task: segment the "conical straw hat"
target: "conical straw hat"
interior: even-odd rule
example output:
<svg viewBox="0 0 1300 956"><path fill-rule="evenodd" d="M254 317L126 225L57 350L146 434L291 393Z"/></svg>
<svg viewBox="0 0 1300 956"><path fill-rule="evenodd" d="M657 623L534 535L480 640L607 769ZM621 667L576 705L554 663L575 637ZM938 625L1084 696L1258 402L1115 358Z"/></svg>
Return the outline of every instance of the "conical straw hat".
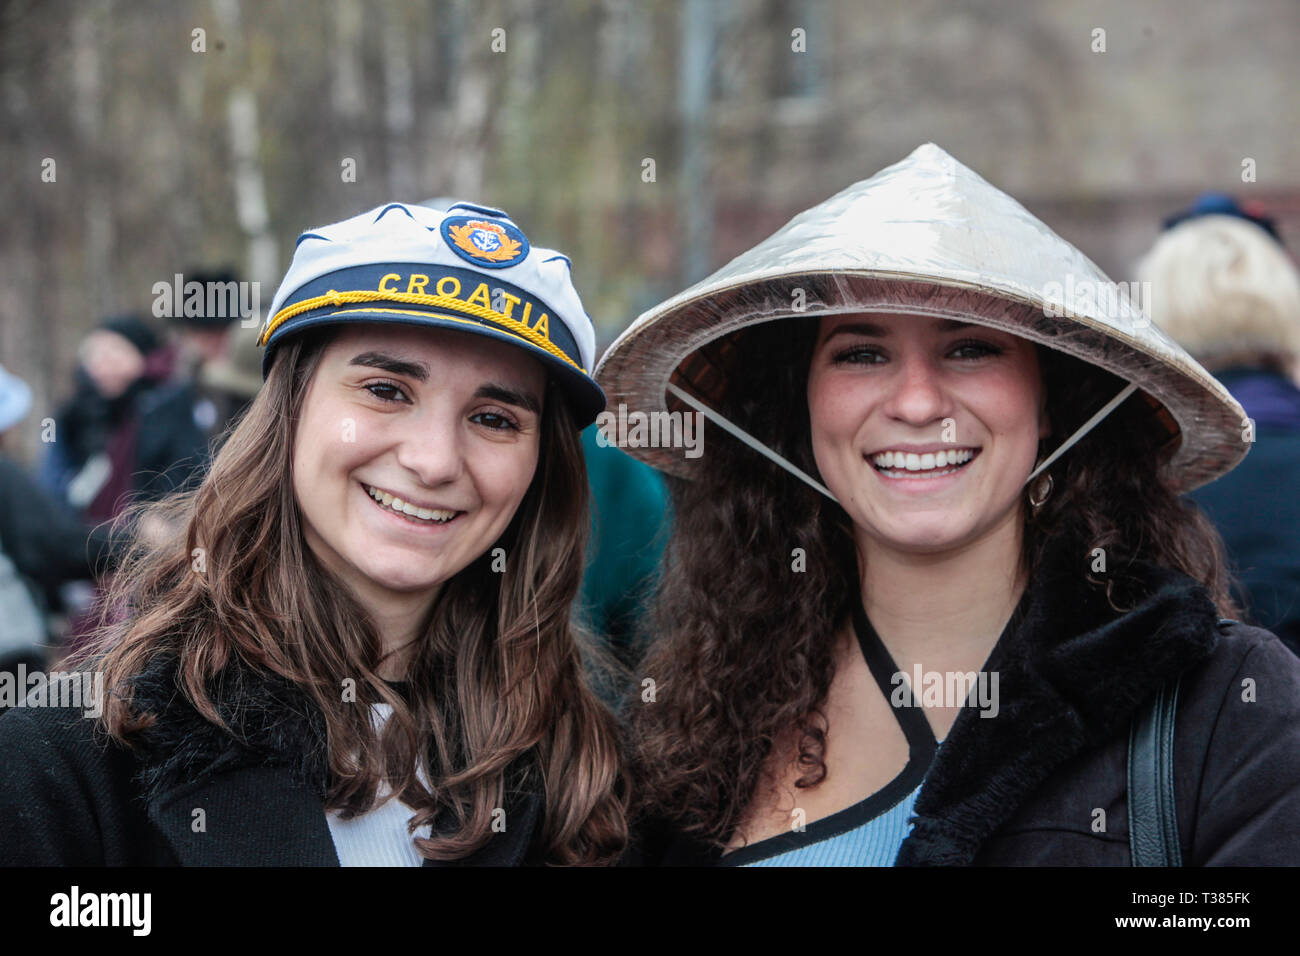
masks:
<svg viewBox="0 0 1300 956"><path fill-rule="evenodd" d="M1230 471L1249 449L1245 412L1221 384L1157 327L1090 260L1016 202L934 144L924 144L906 158L793 218L787 225L704 280L640 316L604 354L595 375L608 397L607 409L648 414L690 410L670 389L670 385L716 410L725 400L728 376L739 373L727 364L724 337L746 327L782 318L865 312L935 316L997 328L1072 355L1106 370L1135 386L1163 426L1153 455L1167 445L1166 476L1174 489L1188 491ZM661 470L690 479L707 464L707 455L692 458L671 447L625 447L627 452Z"/></svg>

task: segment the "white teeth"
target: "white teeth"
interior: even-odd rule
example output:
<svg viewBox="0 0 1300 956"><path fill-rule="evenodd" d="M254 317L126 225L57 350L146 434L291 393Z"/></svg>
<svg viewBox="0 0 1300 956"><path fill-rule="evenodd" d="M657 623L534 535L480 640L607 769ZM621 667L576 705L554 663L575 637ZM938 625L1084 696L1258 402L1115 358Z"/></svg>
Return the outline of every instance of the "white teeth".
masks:
<svg viewBox="0 0 1300 956"><path fill-rule="evenodd" d="M871 461L875 466L883 471L932 472L938 470L943 474L952 473L946 470L970 462L977 449L948 449L935 453L906 453L899 451L887 451L872 456Z"/></svg>
<svg viewBox="0 0 1300 956"><path fill-rule="evenodd" d="M437 510L420 507L404 501L398 497L370 486L364 486L368 494L376 501L392 509L408 516L437 523L443 523L455 517L458 512L447 510Z"/></svg>

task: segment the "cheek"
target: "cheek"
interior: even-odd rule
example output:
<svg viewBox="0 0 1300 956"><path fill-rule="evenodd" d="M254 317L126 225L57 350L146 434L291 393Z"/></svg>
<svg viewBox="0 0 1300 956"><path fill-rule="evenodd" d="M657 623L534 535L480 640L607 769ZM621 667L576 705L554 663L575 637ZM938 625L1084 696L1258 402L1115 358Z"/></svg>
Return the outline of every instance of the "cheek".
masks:
<svg viewBox="0 0 1300 956"><path fill-rule="evenodd" d="M1017 372L983 383L972 398L972 407L980 409L980 416L992 432L1035 450L1039 441L1040 423L1039 406L1041 398L1040 387L1036 374Z"/></svg>
<svg viewBox="0 0 1300 956"><path fill-rule="evenodd" d="M337 484L338 480L347 478L348 473L372 455L368 449L380 438L375 423L363 420L353 408L327 401L319 401L304 408L296 438L294 454L294 484L301 497L315 495L319 498L324 490Z"/></svg>
<svg viewBox="0 0 1300 956"><path fill-rule="evenodd" d="M814 450L832 454L842 443L852 443L870 412L871 398L864 388L855 388L848 382L837 382L833 376L822 375L811 378L808 394L811 433Z"/></svg>
<svg viewBox="0 0 1300 956"><path fill-rule="evenodd" d="M534 477L538 460L538 451L536 443L525 445L490 447L475 450L471 467L480 494L484 502L495 508L508 510L513 513L526 493Z"/></svg>

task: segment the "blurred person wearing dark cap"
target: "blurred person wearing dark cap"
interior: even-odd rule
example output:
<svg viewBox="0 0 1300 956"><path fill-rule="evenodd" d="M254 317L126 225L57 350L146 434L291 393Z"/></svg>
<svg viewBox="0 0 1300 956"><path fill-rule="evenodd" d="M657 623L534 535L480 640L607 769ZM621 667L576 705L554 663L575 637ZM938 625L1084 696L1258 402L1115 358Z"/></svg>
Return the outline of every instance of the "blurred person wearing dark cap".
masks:
<svg viewBox="0 0 1300 956"><path fill-rule="evenodd" d="M1189 495L1217 525L1225 540L1237 579L1236 597L1257 624L1275 632L1292 651L1300 655L1300 553L1294 543L1300 521L1300 393L1294 377L1300 355L1300 276L1285 249L1273 220L1261 210L1220 194L1205 194L1189 209L1166 220L1166 230L1135 268L1139 281L1150 282L1151 319L1215 375L1241 404L1250 420L1242 423L1244 440L1254 440L1248 455L1236 469Z"/></svg>
<svg viewBox="0 0 1300 956"><path fill-rule="evenodd" d="M226 351L200 368L197 383L200 393L213 403L217 422L221 424L221 433L237 421L257 394L261 386L261 353L257 343L259 332L257 328L245 329L235 325L225 340Z"/></svg>
<svg viewBox="0 0 1300 956"><path fill-rule="evenodd" d="M158 380L161 371L155 360L160 343L155 331L138 315L123 315L106 320L84 339L79 349L75 394L55 415L54 441L50 441L42 475L49 486L91 522L113 519L130 494L153 500L183 485L201 465L206 451L206 437L177 393Z"/></svg>
<svg viewBox="0 0 1300 956"><path fill-rule="evenodd" d="M207 435L195 420L189 391L162 381L166 365L159 361L159 338L151 326L136 314L106 319L80 343L75 395L56 412L53 440L48 443L41 476L43 485L91 526L113 521L133 501L155 501L197 479L207 465ZM70 617L63 639L70 649L78 647L94 629L96 588L74 582L46 595L52 607L65 610Z"/></svg>
<svg viewBox="0 0 1300 956"><path fill-rule="evenodd" d="M243 329L235 320L244 314L243 285L233 270L226 268L211 270L193 270L177 278L182 290L201 290L201 295L185 295L183 308L175 301L168 320L171 339L163 349L169 365L169 387L177 393L176 400L190 404L195 423L209 440L223 433L230 422L231 408L229 397L208 387L204 371L209 365L226 361L233 347L235 337L242 331L255 333L256 329Z"/></svg>

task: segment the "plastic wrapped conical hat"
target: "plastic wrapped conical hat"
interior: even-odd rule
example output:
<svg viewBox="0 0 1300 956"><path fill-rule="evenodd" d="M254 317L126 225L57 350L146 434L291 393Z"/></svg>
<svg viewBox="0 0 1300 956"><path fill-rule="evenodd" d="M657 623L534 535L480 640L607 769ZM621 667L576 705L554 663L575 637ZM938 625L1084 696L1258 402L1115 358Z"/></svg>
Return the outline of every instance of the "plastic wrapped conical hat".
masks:
<svg viewBox="0 0 1300 956"><path fill-rule="evenodd" d="M1221 384L1166 335L1091 261L1016 202L934 144L924 144L906 158L793 218L787 225L704 280L640 316L604 354L595 375L608 397L607 409L652 414L723 406L730 375L725 337L747 327L784 318L868 312L942 317L994 327L1061 351L1106 370L1137 387L1131 401L1145 401L1160 424L1151 453L1160 455L1171 487L1186 492L1232 469L1249 450L1246 414ZM692 459L673 447L623 447L626 452L664 471L689 478L707 466L707 454Z"/></svg>

